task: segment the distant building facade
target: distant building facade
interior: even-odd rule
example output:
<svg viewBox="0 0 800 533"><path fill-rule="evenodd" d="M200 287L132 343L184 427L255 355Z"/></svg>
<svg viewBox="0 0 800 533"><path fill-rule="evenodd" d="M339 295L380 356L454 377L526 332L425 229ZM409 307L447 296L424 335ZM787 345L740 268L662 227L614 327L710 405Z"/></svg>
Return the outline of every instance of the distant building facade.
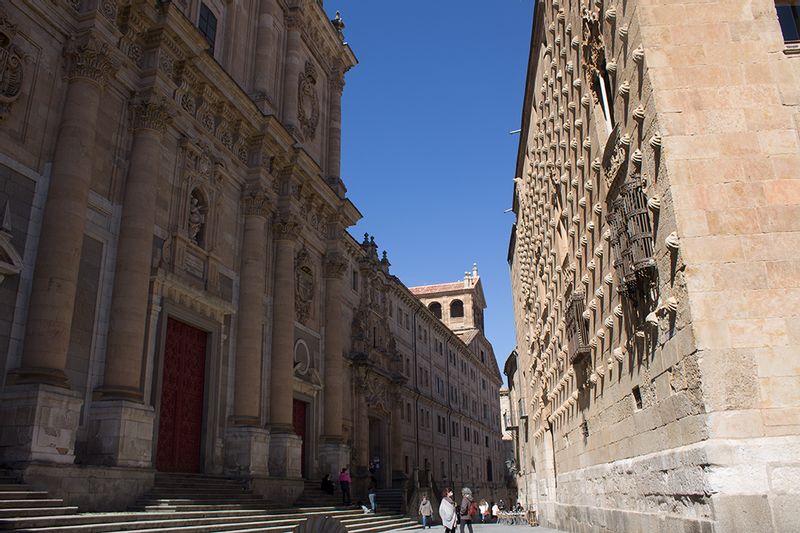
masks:
<svg viewBox="0 0 800 533"><path fill-rule="evenodd" d="M373 240L356 241L345 231L362 217L348 198L340 176L341 102L345 72L357 62L343 38L341 18L329 20L319 0L233 2L186 0L159 2L14 0L0 4L0 383L0 466L12 468L27 482L86 510L123 510L152 486L155 471L221 474L248 480L255 491L282 503L294 502L307 480L350 466L356 495L364 498L370 469L382 486L403 485L421 468L429 468L435 477L488 490L500 479L499 372L490 347L481 334L466 342L445 326L393 275ZM469 398L469 404L449 400L450 383Z"/></svg>
<svg viewBox="0 0 800 533"><path fill-rule="evenodd" d="M536 2L513 198L516 218L509 245L518 348L505 364L517 451L520 498L537 506L543 525L571 531L799 531L800 488L793 480L799 469L800 428L796 352L800 191L796 173L800 165L800 66L797 1L739 0L717 3L602 0L586 1L549 0Z"/></svg>

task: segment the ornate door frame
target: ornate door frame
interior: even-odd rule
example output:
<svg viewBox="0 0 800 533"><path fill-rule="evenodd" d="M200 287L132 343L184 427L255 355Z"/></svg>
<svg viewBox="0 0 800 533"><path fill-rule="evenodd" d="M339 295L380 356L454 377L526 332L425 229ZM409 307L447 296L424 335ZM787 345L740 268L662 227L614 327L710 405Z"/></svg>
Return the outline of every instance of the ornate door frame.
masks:
<svg viewBox="0 0 800 533"><path fill-rule="evenodd" d="M158 434L163 378L163 369L168 319L173 318L208 333L205 366L205 381L203 405L203 421L201 437L201 463L202 473L221 473L223 465L223 454L221 433L219 429L220 414L225 410L223 401L226 397L220 383L221 369L221 344L223 324L200 314L165 297L163 302L161 315L158 322L158 348L155 355L155 372L152 390L152 402L155 412L153 447L153 457L156 457L158 446Z"/></svg>

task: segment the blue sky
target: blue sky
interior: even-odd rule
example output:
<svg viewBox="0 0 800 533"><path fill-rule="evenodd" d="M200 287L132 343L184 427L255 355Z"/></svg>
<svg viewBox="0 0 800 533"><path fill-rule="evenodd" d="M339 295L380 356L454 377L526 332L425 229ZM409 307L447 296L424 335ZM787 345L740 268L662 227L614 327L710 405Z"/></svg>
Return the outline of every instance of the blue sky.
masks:
<svg viewBox="0 0 800 533"><path fill-rule="evenodd" d="M509 232L515 216L503 212L510 207L518 136L508 132L519 129L533 7L533 0L504 0L488 2L473 0L437 0L393 2L382 0L327 0L324 7L332 14L339 9L346 24L345 35L360 63L347 74L343 105L342 174L349 196L365 217L351 232L357 237L368 231L389 255L393 273L409 286L458 280L477 261L487 299L486 334L492 342L500 367L515 344L509 269L506 261Z"/></svg>

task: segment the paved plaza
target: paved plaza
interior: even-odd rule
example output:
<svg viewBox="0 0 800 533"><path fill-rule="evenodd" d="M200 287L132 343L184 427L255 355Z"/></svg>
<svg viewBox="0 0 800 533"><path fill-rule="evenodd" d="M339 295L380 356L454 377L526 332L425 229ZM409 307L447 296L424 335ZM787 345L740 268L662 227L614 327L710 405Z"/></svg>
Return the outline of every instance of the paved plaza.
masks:
<svg viewBox="0 0 800 533"><path fill-rule="evenodd" d="M541 527L533 527L522 525L516 525L484 524L476 523L472 525L475 532L498 533L564 533L562 531ZM441 525L435 525L429 531L436 532L444 531Z"/></svg>

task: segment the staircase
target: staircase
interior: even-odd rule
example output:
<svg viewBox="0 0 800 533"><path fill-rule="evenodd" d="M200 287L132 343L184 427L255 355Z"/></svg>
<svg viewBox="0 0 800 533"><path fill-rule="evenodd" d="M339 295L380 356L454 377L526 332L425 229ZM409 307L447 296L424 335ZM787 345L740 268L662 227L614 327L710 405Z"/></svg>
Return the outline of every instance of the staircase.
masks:
<svg viewBox="0 0 800 533"><path fill-rule="evenodd" d="M158 473L154 487L126 512L76 514L76 508L64 506L60 500L47 499L47 493L31 491L18 484L3 484L20 490L4 491L12 496L7 501L14 501L21 494L29 494L25 501L34 500L48 503L32 508L10 504L9 512L0 517L0 531L39 533L101 533L122 532L205 533L210 532L253 533L258 532L289 533L301 522L315 515L333 516L339 520L353 533L374 533L418 528L416 523L398 514L379 509L379 513L366 515L359 509L338 507L320 502L312 506L285 507L270 503L252 492L241 482L216 476ZM316 498L316 494L308 493L306 501Z"/></svg>
<svg viewBox="0 0 800 533"><path fill-rule="evenodd" d="M34 490L28 486L19 482L17 478L7 471L0 471L0 522L8 518L25 517L60 516L77 513L78 507L65 506L63 500L48 498L47 492Z"/></svg>

